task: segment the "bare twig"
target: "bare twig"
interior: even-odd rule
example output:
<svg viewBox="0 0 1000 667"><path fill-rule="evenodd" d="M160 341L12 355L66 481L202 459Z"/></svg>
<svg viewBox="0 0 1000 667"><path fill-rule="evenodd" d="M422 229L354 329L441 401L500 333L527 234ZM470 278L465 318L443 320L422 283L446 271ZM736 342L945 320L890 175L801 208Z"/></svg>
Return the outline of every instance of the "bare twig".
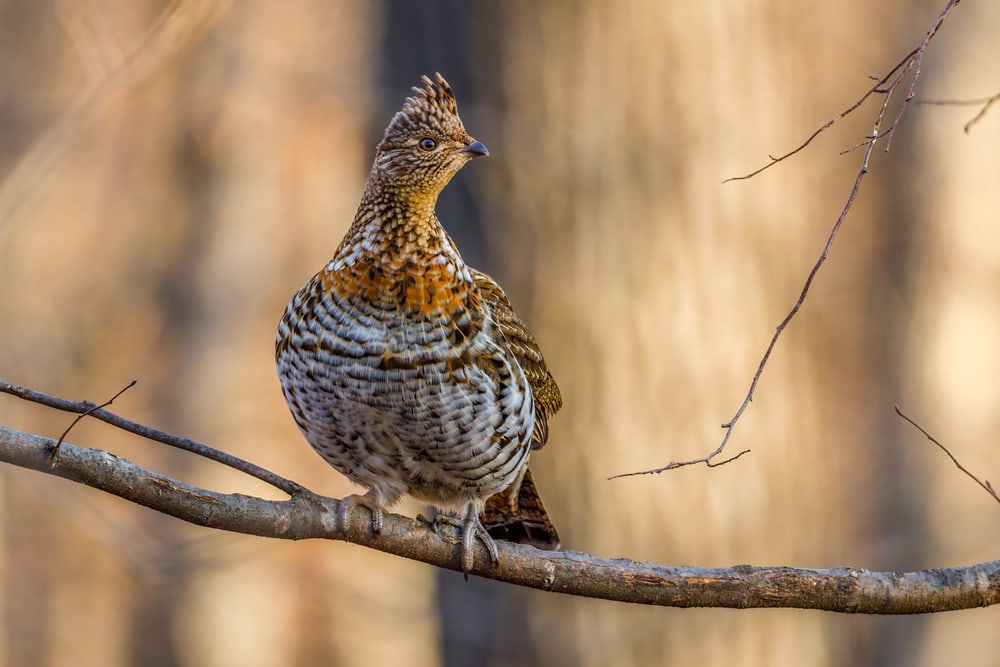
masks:
<svg viewBox="0 0 1000 667"><path fill-rule="evenodd" d="M217 462L261 480L293 496L304 491L304 487L296 483L247 461L184 437L174 435L137 423L105 410L88 401L70 401L7 382L0 381L0 393L5 393L62 411L88 415L121 429L151 440L193 453Z"/></svg>
<svg viewBox="0 0 1000 667"><path fill-rule="evenodd" d="M922 427L907 415L903 413L900 407L898 405L894 406L896 414L909 423L947 455L958 469L974 481L985 490L1000 504L1000 496L992 486L988 480L981 480L975 475L963 466L951 452L939 441L931 435Z"/></svg>
<svg viewBox="0 0 1000 667"><path fill-rule="evenodd" d="M1000 101L1000 93L990 97L971 100L925 100L917 102L920 104L950 106L963 106L982 105L982 107L972 119L965 124L963 128L965 133L969 134L972 126L979 122L986 114L994 103Z"/></svg>
<svg viewBox="0 0 1000 667"><path fill-rule="evenodd" d="M909 68L913 70L913 75L910 80L910 85L897 113L886 134L887 138L885 152L890 150L892 139L896 128L908 104L914 98L916 85L921 73L922 58L930 42L936 34L952 9L958 4L961 0L949 0L949 1L923 39L914 56L909 63ZM903 75L899 75L901 81Z"/></svg>
<svg viewBox="0 0 1000 667"><path fill-rule="evenodd" d="M731 419L721 426L726 431L719 445L705 457L681 462L672 462L659 468L616 475L611 479L641 475L657 474L680 467L702 463L712 467L712 460L724 451L739 420L752 401L762 374L782 333L804 304L817 273L829 255L835 239L859 192L863 180L869 171L871 157L878 142L886 138L886 151L908 101L913 97L924 52L951 11L961 0L948 0L946 5L920 44L896 65L854 104L819 129L796 149L778 158L771 157L772 162L749 174L724 181L748 179L805 148L817 135L860 106L872 93L884 96L875 116L872 133L854 148L865 146L865 152L844 206L833 225L822 250L808 274L795 302L776 328L755 371L749 388L741 404ZM892 96L906 80L911 71L913 73L907 94L897 114L883 134L882 129ZM743 451L722 463L736 459L747 451Z"/></svg>
<svg viewBox="0 0 1000 667"><path fill-rule="evenodd" d="M907 65L913 58L916 53L916 49L911 52L893 68L862 95L858 100L820 127L796 148L778 157L769 154L771 162L745 175L726 178L721 183L725 184L734 181L747 180L802 151L815 140L818 136L838 122L863 105L871 95L884 92L884 86L896 72Z"/></svg>
<svg viewBox="0 0 1000 667"><path fill-rule="evenodd" d="M121 395L136 384L137 380L133 379L127 385L106 401L89 409L86 411L77 415L61 435L53 448L51 455L51 464L54 465L61 445L68 434L79 421L99 409L109 406Z"/></svg>
<svg viewBox="0 0 1000 667"><path fill-rule="evenodd" d="M669 567L624 559L602 559L584 553L542 551L531 547L498 541L499 563L494 567L481 544L473 574L500 581L541 590L593 598L674 607L771 608L804 608L849 613L878 614L915 614L1000 605L1000 561L947 569L932 569L906 573L874 572L856 568L814 569L740 565L728 568ZM340 501L303 491L282 502L235 494L222 494L185 484L140 467L106 452L64 443L56 468L48 466L54 440L0 426L0 461L70 479L186 521L211 528L272 538L296 540L314 538L341 540L459 572L461 564L459 531L435 530L418 521L387 512L381 533L373 534L366 508L351 507L346 527L335 521Z"/></svg>
<svg viewBox="0 0 1000 667"><path fill-rule="evenodd" d="M725 438L720 446L707 455L701 458L684 461L673 461L660 468L638 472L622 473L610 476L606 479L612 480L626 477L657 474L678 468L699 464L704 464L710 468L716 467L727 464L741 457L745 454L750 453L751 449L745 449L736 454L721 461L716 462L711 460L722 451L728 439L729 438Z"/></svg>

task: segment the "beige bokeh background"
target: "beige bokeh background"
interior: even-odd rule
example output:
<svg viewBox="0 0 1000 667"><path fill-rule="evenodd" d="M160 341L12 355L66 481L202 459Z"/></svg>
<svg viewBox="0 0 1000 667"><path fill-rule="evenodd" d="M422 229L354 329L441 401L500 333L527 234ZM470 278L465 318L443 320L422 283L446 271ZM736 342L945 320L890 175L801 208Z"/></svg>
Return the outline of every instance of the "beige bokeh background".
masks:
<svg viewBox="0 0 1000 667"><path fill-rule="evenodd" d="M136 377L140 382L114 405L127 417L210 443L332 496L352 492L303 442L284 406L273 370L273 329L288 297L329 257L353 216L377 138L420 74L440 69L456 89L466 126L493 154L467 168L446 191L438 211L470 262L496 276L534 330L563 389L566 407L552 423L552 443L534 458L540 488L568 549L673 564L724 566L740 563L904 570L975 563L1000 558L998 506L892 414L896 402L947 443L969 468L996 479L1000 456L992 438L1000 396L999 114L991 113L967 136L960 130L974 109L910 106L888 155L880 154L808 302L785 334L729 447L753 451L734 464L610 482L607 476L705 455L740 402L771 333L793 301L847 195L862 155L839 153L870 131L874 105L846 119L796 158L747 182L719 184L792 147L853 100L920 40L944 2L608 2L293 2L0 1L0 378L70 398L102 400ZM858 618L813 612L652 609L551 595L478 581L337 542L286 543L212 533L45 475L0 466L0 665L637 665L992 665L1000 651L997 608L918 618ZM996 3L963 3L954 12L922 64L921 98L969 98L997 90ZM71 438L211 489L277 496L273 490L208 463L85 421ZM0 396L0 423L49 435L61 433L70 417Z"/></svg>

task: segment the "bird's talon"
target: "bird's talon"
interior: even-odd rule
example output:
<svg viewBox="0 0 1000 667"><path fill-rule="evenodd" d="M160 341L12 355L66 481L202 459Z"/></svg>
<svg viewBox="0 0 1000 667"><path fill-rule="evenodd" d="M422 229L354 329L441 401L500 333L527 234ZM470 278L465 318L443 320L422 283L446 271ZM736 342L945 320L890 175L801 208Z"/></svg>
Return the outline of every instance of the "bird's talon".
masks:
<svg viewBox="0 0 1000 667"><path fill-rule="evenodd" d="M477 537L482 542L488 553L491 563L495 568L499 563L498 549L494 540L482 525L477 512L474 508L470 508L462 527L462 567L464 576L467 582L469 573L473 569L475 558L475 552L474 543Z"/></svg>
<svg viewBox="0 0 1000 667"><path fill-rule="evenodd" d="M345 534L349 528L349 523L350 515L354 508L359 506L367 509L371 515L371 522L370 526L373 533L377 535L381 532L383 525L383 510L378 500L369 493L364 495L350 495L341 500L339 506L337 514L338 525Z"/></svg>

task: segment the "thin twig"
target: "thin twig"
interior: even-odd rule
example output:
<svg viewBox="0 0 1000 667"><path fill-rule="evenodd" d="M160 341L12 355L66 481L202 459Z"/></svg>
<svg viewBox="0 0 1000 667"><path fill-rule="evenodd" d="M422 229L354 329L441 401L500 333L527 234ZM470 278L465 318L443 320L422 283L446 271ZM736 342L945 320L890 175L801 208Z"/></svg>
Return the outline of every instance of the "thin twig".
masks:
<svg viewBox="0 0 1000 667"><path fill-rule="evenodd" d="M617 474L607 478L609 480L632 476L657 474L674 469L703 463L710 468L718 467L729 463L741 457L745 454L750 453L751 449L745 449L730 457L718 462L712 461L712 458L720 453L725 444L725 440L717 449L704 457L687 461L671 462L660 468L647 471Z"/></svg>
<svg viewBox="0 0 1000 667"><path fill-rule="evenodd" d="M957 468L990 494L1000 504L1000 496L994 489L988 480L981 480L975 475L963 466L951 452L939 441L931 435L922 427L903 412L897 404L894 408L896 414L913 426L931 442L943 451L952 461Z"/></svg>
<svg viewBox="0 0 1000 667"><path fill-rule="evenodd" d="M818 136L861 106L871 95L883 92L882 88L885 84L900 68L905 66L916 55L916 50L912 51L891 70L880 79L853 104L830 120L815 131L803 142L796 148L778 157L768 156L771 161L763 166L745 175L726 178L721 183L727 183L733 181L747 180L770 168L776 164L789 158L803 150L815 140Z"/></svg>
<svg viewBox="0 0 1000 667"><path fill-rule="evenodd" d="M887 138L885 152L889 152L895 130L909 102L914 98L916 86L921 73L922 58L930 42L934 37L947 17L953 7L958 4L961 0L950 0L935 22L926 34L921 44L918 48L916 56L909 61L913 72L907 94L903 100L898 111L887 132Z"/></svg>
<svg viewBox="0 0 1000 667"><path fill-rule="evenodd" d="M164 432L142 424L137 423L105 410L89 401L70 401L7 382L0 381L0 392L63 411L88 415L121 429L148 439L198 455L222 464L256 478L293 496L305 491L304 487L257 465L193 440Z"/></svg>
<svg viewBox="0 0 1000 667"><path fill-rule="evenodd" d="M918 104L960 106L983 105L976 115L969 121L963 127L965 133L969 135L971 127L980 121L986 114L993 104L1000 100L1000 93L990 97L971 100L931 100L919 101Z"/></svg>
<svg viewBox="0 0 1000 667"><path fill-rule="evenodd" d="M134 379L109 399L102 403L91 408L84 412L77 415L61 435L52 450L50 457L50 465L54 466L61 446L66 437L79 421L90 415L97 410L104 408L112 404L121 395L136 384L138 380Z"/></svg>
<svg viewBox="0 0 1000 667"><path fill-rule="evenodd" d="M713 468L712 460L723 452L733 433L737 423L752 401L762 374L782 333L804 304L817 273L828 257L836 237L853 204L857 197L863 180L869 171L871 157L878 142L884 138L889 141L901 117L906 104L913 96L923 54L929 43L959 0L949 0L919 46L896 65L853 105L819 129L795 150L778 158L771 157L772 162L746 176L731 178L726 181L747 179L802 150L820 133L848 114L857 109L873 93L884 95L875 117L871 134L854 148L866 147L861 163L845 204L832 227L821 252L808 274L795 302L776 328L755 371L749 388L739 408L730 420L721 426L726 431L719 445L705 457L679 462L672 462L659 468L615 475L612 479L642 475L657 474L684 466L703 463ZM912 70L913 78L902 106L884 135L882 129L891 98ZM721 463L726 463L742 456L745 450Z"/></svg>

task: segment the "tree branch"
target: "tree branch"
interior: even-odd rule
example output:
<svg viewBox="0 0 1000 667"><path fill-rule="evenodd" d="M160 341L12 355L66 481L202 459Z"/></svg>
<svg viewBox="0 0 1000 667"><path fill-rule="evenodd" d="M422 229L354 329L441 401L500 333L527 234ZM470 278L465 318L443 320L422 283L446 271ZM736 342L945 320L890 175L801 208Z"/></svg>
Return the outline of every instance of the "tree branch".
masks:
<svg viewBox="0 0 1000 667"><path fill-rule="evenodd" d="M832 226L822 250L808 274L798 296L790 309L778 324L759 362L743 401L729 421L723 424L724 434L718 446L704 457L678 462L674 461L658 468L615 475L611 479L660 473L681 467L703 463L710 467L726 464L750 451L746 450L719 462L712 461L724 451L738 422L753 400L758 384L781 335L800 310L821 267L828 257L839 231L860 191L862 181L869 171L871 157L878 142L885 139L887 153L896 128L909 102L914 97L916 85L921 73L922 58L929 44L959 0L949 0L919 45L909 53L852 105L822 126L795 149L777 158L770 156L771 162L746 175L727 179L722 182L748 179L803 150L821 133L860 107L872 94L880 94L884 97L875 115L872 133L846 152L865 146L865 151L845 204ZM911 72L910 83L897 113L886 129L882 131L889 105L893 95L907 79Z"/></svg>
<svg viewBox="0 0 1000 667"><path fill-rule="evenodd" d="M500 564L492 567L481 544L473 573L491 579L547 591L610 600L671 607L804 608L850 613L887 614L916 614L987 606L1000 603L1000 561L957 568L924 570L910 573L881 573L852 568L810 569L740 565L730 568L669 567L623 559L607 560L576 552L550 552L499 541ZM444 527L440 534L422 522L387 513L382 532L376 536L367 528L370 520L364 508L355 507L349 515L349 530L335 524L339 502L301 488L286 501L272 501L240 494L222 494L192 486L140 467L117 455L64 442L53 457L56 440L0 426L0 461L79 482L180 519L209 528L266 537L293 540L316 538L341 540L459 572L461 568L458 532Z"/></svg>
<svg viewBox="0 0 1000 667"><path fill-rule="evenodd" d="M25 400L63 411L92 417L133 434L210 459L263 481L291 495L304 490L301 486L257 465L190 439L170 434L130 420L102 409L111 400L100 406L88 401L72 401L0 380L0 393L6 393ZM60 443L79 419L78 417L63 434Z"/></svg>
<svg viewBox="0 0 1000 667"><path fill-rule="evenodd" d="M897 404L894 408L897 415L910 424L947 455L958 469L974 481L994 498L1000 504L1000 496L992 486L988 480L981 480L962 465L949 449L911 418L902 412L901 408Z"/></svg>

